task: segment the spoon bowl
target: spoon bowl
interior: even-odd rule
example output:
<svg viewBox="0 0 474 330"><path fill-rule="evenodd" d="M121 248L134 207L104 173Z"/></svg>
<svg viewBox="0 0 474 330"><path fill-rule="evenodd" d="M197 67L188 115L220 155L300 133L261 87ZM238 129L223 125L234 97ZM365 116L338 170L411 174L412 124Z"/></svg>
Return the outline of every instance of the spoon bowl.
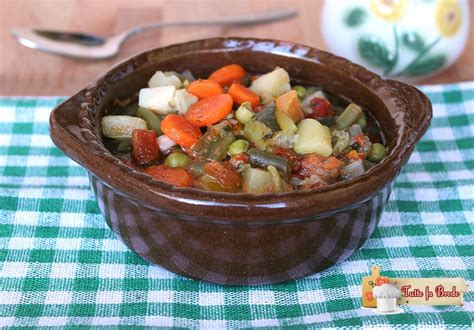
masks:
<svg viewBox="0 0 474 330"><path fill-rule="evenodd" d="M84 33L71 32L25 28L20 28L12 31L12 36L21 44L26 47L58 55L69 57L92 60L105 59L113 57L118 53L122 44L130 37L134 35L147 30L168 27L191 26L205 26L216 25L239 26L251 25L267 23L290 18L298 14L296 10L282 10L251 14L235 17L227 17L209 20L210 19L182 21L167 21L138 26L108 38Z"/></svg>

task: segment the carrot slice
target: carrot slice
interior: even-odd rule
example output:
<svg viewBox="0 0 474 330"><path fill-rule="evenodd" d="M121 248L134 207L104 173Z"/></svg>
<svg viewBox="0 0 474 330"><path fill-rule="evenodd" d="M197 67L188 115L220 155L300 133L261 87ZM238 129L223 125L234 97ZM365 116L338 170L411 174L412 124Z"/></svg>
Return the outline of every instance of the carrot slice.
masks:
<svg viewBox="0 0 474 330"><path fill-rule="evenodd" d="M212 80L203 79L199 79L190 83L187 89L188 92L198 97L200 99L224 93L220 84Z"/></svg>
<svg viewBox="0 0 474 330"><path fill-rule="evenodd" d="M158 166L151 166L144 170L145 173L155 178L156 179L177 187L190 187L193 185L193 181L192 177L186 169L178 167L174 168L169 168L164 165L160 165Z"/></svg>
<svg viewBox="0 0 474 330"><path fill-rule="evenodd" d="M256 107L260 104L260 100L259 96L244 86L241 85L237 83L233 83L229 89L228 92L231 96L234 102L240 105L241 104L245 102L250 102L252 105L252 107Z"/></svg>
<svg viewBox="0 0 474 330"><path fill-rule="evenodd" d="M190 147L199 139L202 135L201 131L197 127L193 125L183 117L175 114L168 114L162 121L160 127L163 133L176 143L185 148Z"/></svg>
<svg viewBox="0 0 474 330"><path fill-rule="evenodd" d="M221 94L219 95L213 96L203 99L191 106L187 112L186 111L185 117L190 123L196 126L201 127L214 124L218 122L223 119L232 112L233 101L231 96L227 94Z"/></svg>
<svg viewBox="0 0 474 330"><path fill-rule="evenodd" d="M237 82L246 76L246 71L240 65L236 64L231 64L222 67L211 74L208 79L214 81L218 83L223 87L230 86L233 82Z"/></svg>

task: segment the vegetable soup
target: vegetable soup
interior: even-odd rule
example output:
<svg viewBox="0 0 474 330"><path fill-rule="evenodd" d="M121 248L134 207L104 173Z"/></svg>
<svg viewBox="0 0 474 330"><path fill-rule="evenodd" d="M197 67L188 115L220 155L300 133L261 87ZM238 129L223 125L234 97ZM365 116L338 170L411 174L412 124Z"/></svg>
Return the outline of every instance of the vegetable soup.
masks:
<svg viewBox="0 0 474 330"><path fill-rule="evenodd" d="M109 150L140 170L156 179L177 187L194 187L210 191L259 194L313 189L360 176L384 158L387 153L384 136L376 120L366 109L329 93L318 87L293 84L289 75L282 67L262 75L253 75L237 64L231 64L214 71L208 78L196 79L189 70L181 73L157 71L150 79L147 87L139 91L137 103L127 100L116 100L116 108L108 112L113 113L102 118L101 127L105 144Z"/></svg>

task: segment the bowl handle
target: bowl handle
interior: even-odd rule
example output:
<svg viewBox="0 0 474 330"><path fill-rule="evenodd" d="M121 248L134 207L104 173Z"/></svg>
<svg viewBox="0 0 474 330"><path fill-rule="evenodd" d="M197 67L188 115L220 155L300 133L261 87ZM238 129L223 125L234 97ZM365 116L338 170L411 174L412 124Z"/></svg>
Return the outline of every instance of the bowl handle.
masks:
<svg viewBox="0 0 474 330"><path fill-rule="evenodd" d="M409 117L405 119L405 123L409 128L407 132L408 136L404 137L407 139L414 144L414 143L418 142L427 130L430 124L432 117L432 104L428 97L416 88L402 82L393 80L387 80L390 85L398 91L406 105L406 114Z"/></svg>

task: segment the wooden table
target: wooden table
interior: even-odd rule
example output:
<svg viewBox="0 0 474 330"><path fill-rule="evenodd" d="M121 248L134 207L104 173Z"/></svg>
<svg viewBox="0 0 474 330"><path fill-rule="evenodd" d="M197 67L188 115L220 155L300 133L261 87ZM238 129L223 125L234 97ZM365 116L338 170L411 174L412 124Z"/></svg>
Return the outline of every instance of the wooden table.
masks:
<svg viewBox="0 0 474 330"><path fill-rule="evenodd" d="M0 95L68 95L77 91L116 62L136 53L150 48L202 38L221 36L249 36L265 38L274 38L298 42L324 49L325 47L320 31L318 19L322 0L151 0L40 0L0 0ZM113 59L95 62L73 60L43 53L26 48L16 43L10 34L11 28L27 26L62 30L83 31L104 35L111 35L134 25L165 20L190 19L229 15L272 9L291 8L299 9L299 16L289 20L262 26L235 28L209 27L205 28L171 28L158 31L148 31L133 38L126 42L118 55ZM444 83L468 80L474 80L474 33L471 32L471 38L463 55L455 65L423 83ZM474 17L474 0L471 4L471 17ZM470 30L474 30L473 23Z"/></svg>

